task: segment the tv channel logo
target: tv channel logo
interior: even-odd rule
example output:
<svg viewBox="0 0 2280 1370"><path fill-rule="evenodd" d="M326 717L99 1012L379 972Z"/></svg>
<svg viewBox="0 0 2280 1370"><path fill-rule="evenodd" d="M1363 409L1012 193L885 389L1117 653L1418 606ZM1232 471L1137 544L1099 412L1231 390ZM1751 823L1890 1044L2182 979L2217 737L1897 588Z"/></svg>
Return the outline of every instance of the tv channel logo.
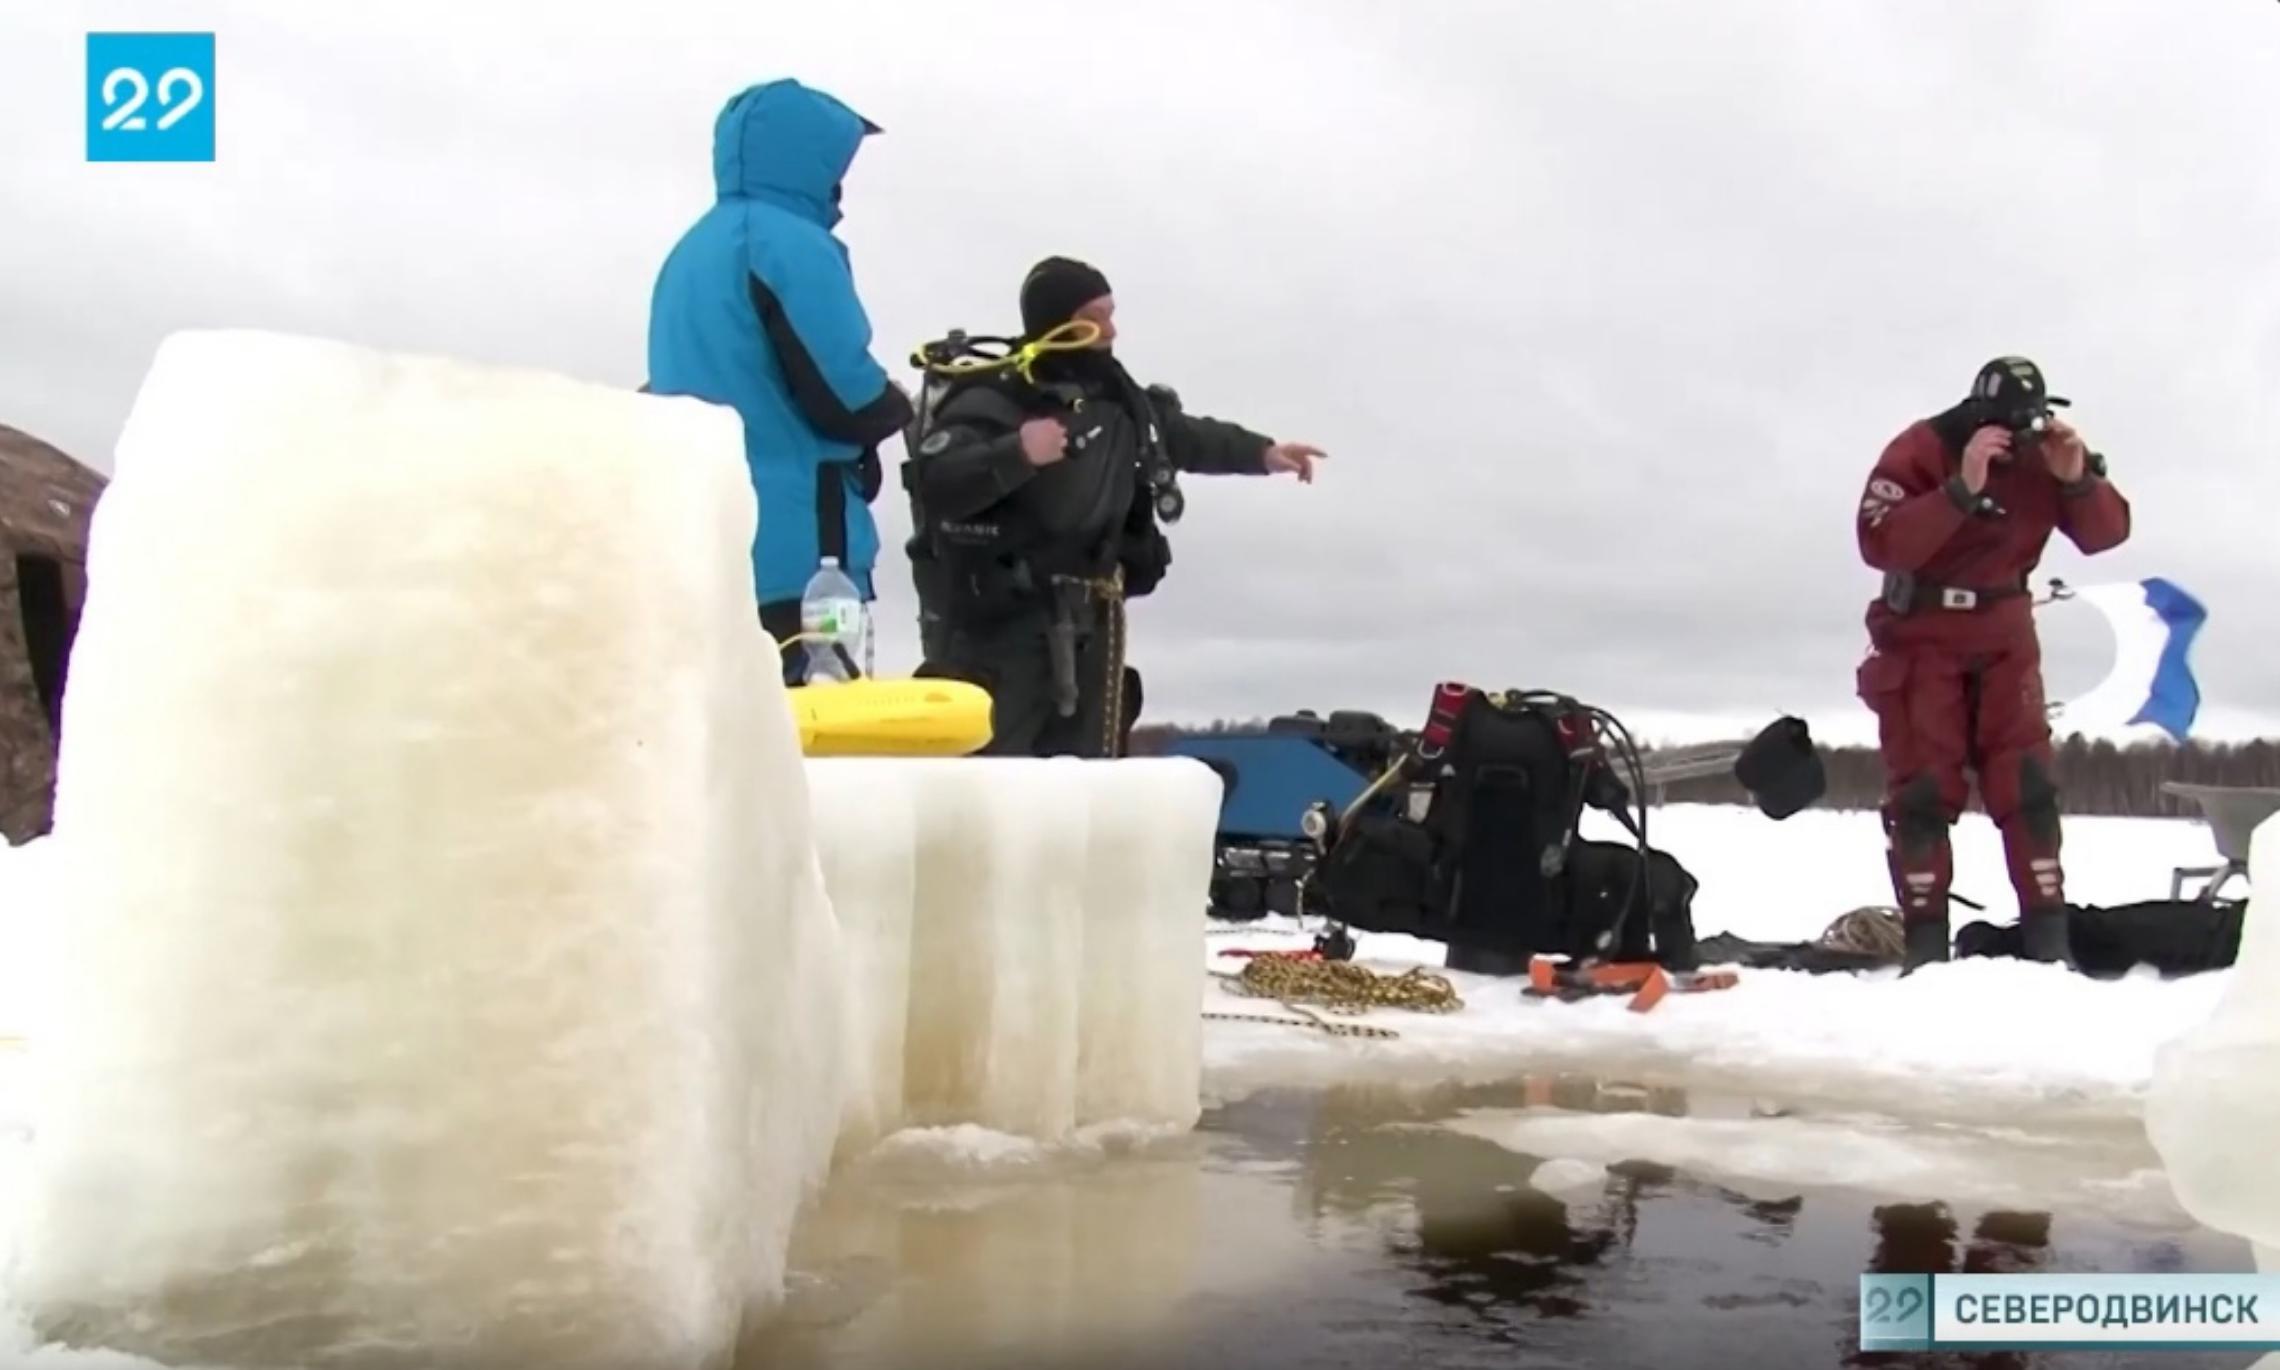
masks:
<svg viewBox="0 0 2280 1370"><path fill-rule="evenodd" d="M182 32L92 32L87 35L87 161L92 162L211 162L215 160L216 51L215 34Z"/></svg>

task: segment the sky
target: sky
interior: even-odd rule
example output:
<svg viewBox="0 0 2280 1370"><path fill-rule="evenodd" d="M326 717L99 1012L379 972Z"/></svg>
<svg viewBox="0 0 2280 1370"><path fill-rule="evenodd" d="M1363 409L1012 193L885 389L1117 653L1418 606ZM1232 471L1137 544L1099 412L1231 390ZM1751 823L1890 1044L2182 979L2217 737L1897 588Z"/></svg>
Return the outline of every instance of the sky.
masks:
<svg viewBox="0 0 2280 1370"><path fill-rule="evenodd" d="M1362 707L1413 723L1438 679L1567 691L1617 711L1650 736L1716 736L1795 712L1842 740L1873 733L1851 692L1877 576L1858 560L1852 519L1871 464L1897 431L1959 398L1983 360L2016 352L2036 358L2137 511L2133 541L2093 561L2056 539L2040 574L2084 582L2169 576L2210 609L2195 657L2210 736L2280 733L2280 635L2269 630L2280 423L2280 5L2267 0L1592 0L1097 0L1055 11L991 0L595 4L405 0L387 5L15 0L0 15L0 416L102 469L158 340L182 327L264 326L640 384L650 284L667 250L710 199L710 124L734 90L786 74L833 91L885 128L854 164L842 227L885 366L908 382L910 347L954 327L1010 332L1021 274L1050 252L1086 257L1113 282L1126 363L1200 411L1330 450L1319 483L1192 478L1169 579L1131 614L1153 722ZM220 157L212 166L85 163L84 33L136 27L215 31ZM901 493L882 494L881 667L917 663ZM2043 614L2052 696L2081 693L2105 670L2106 637L2088 608Z"/></svg>

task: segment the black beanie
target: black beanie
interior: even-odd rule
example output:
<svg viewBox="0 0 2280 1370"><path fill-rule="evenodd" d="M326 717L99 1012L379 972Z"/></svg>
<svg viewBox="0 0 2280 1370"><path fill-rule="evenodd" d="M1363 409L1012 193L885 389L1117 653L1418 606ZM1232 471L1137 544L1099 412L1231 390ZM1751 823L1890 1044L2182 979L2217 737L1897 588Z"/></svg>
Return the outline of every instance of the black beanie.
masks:
<svg viewBox="0 0 2280 1370"><path fill-rule="evenodd" d="M1081 306L1113 292L1105 276L1091 265L1071 258L1050 257L1032 267L1020 290L1020 309L1026 337L1034 339L1069 321Z"/></svg>

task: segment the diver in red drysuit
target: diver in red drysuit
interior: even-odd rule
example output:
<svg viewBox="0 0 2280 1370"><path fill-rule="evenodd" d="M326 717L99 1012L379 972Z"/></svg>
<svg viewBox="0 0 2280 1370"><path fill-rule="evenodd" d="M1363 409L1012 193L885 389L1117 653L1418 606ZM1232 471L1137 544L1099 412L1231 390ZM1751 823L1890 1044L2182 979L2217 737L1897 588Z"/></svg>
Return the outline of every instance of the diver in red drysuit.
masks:
<svg viewBox="0 0 2280 1370"><path fill-rule="evenodd" d="M1949 958L1950 828L1968 802L1967 770L1976 775L1983 804L2003 836L2010 877L2020 903L2023 955L2036 960L2066 960L2067 934L2058 798L2029 579L2055 530L2088 555L2123 543L2130 533L2131 507L2106 477L2105 462L2050 410L2069 402L2049 395L2038 367L2015 356L1987 363L1963 403L1910 425L1886 447L1857 506L1857 531L1863 559L1886 574L1885 593L1867 612L1871 649L1858 671L1859 695L1878 716L1887 783L1883 815L1894 885L1906 926L1906 967Z"/></svg>

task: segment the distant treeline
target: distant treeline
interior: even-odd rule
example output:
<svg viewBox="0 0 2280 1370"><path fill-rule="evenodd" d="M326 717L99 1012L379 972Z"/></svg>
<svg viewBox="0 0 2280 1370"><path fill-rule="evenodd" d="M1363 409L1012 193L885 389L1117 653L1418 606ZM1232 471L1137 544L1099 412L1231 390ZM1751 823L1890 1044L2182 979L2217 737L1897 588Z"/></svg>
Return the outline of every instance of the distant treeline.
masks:
<svg viewBox="0 0 2280 1370"><path fill-rule="evenodd" d="M2185 744L2141 743L2122 748L2107 740L2092 741L2078 735L2063 739L2058 748L2057 770L2064 809L2073 814L2130 817L2198 817L2197 806L2161 792L2164 783L2177 782L2234 787L2280 787L2280 742L2265 740L2239 744L2193 742ZM1821 807L1858 811L1873 809L1880 803L1883 781L1881 761L1873 748L1822 746L1820 750L1828 776L1828 791ZM1670 784L1660 796L1665 803L1745 804L1748 798L1728 776L1715 776ZM1219 722L1201 727L1147 726L1134 729L1132 749L1137 755L1158 752L1169 738L1179 735L1264 732L1265 722Z"/></svg>

